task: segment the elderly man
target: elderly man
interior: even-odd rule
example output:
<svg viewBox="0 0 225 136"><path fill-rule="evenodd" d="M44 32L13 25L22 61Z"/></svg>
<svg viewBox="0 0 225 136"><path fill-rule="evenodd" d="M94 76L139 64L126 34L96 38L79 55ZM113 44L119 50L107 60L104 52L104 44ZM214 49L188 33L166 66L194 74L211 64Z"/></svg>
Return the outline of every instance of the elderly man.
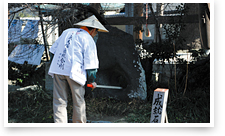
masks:
<svg viewBox="0 0 225 136"><path fill-rule="evenodd" d="M50 52L54 54L54 56L48 73L53 77L53 101L54 123L68 123L67 112L67 103L68 91L72 91L73 107L73 118L72 116L73 123L86 123L86 109L85 102L84 98L85 92L84 86L87 80L87 75L95 88L96 84L94 81L96 77L96 73L99 66L99 61L98 61L96 45L93 39L96 35L98 31L101 32L109 32L98 20L94 15L93 15L88 18L73 25L79 26L81 28L72 28L66 29L51 47Z"/></svg>

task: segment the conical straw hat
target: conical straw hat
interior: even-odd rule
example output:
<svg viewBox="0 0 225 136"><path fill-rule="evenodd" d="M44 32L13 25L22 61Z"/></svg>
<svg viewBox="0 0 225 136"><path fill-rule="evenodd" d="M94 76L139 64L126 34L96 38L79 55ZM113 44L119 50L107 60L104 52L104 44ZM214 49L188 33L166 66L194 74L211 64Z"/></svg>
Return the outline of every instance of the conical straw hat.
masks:
<svg viewBox="0 0 225 136"><path fill-rule="evenodd" d="M73 25L85 26L95 28L97 28L99 32L109 32L99 21L94 15L91 16L88 18Z"/></svg>

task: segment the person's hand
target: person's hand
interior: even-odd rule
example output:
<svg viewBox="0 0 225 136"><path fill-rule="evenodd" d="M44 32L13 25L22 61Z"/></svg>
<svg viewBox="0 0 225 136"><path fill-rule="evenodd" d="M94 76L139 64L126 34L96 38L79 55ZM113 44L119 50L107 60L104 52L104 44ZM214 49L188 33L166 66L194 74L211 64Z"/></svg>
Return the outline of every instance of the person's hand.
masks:
<svg viewBox="0 0 225 136"><path fill-rule="evenodd" d="M92 89L96 88L97 84L98 83L94 82L90 84L94 85L93 86Z"/></svg>

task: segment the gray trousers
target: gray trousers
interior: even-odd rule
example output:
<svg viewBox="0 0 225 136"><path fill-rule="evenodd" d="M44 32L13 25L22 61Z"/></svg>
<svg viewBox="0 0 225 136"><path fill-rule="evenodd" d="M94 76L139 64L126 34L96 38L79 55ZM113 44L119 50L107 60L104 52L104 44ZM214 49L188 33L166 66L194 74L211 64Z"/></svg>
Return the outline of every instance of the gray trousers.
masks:
<svg viewBox="0 0 225 136"><path fill-rule="evenodd" d="M85 95L85 91L84 87L80 85L68 77L69 76L57 75L55 73L53 80L53 102L54 122L57 123L68 123L67 110L67 103L68 91L71 91L72 95L73 105L73 118L72 116L73 123L86 123L86 108L84 96Z"/></svg>

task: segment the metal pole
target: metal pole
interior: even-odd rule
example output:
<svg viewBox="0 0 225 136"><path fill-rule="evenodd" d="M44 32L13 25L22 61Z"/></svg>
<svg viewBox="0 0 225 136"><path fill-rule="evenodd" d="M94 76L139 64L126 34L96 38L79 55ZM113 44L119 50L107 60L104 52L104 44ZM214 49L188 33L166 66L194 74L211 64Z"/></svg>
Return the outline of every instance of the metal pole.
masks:
<svg viewBox="0 0 225 136"><path fill-rule="evenodd" d="M40 19L42 32L43 38L45 49L47 61L49 61L49 57L48 53L47 44L44 31L43 24L43 19L40 8L40 4L38 7L39 11L39 15Z"/></svg>

